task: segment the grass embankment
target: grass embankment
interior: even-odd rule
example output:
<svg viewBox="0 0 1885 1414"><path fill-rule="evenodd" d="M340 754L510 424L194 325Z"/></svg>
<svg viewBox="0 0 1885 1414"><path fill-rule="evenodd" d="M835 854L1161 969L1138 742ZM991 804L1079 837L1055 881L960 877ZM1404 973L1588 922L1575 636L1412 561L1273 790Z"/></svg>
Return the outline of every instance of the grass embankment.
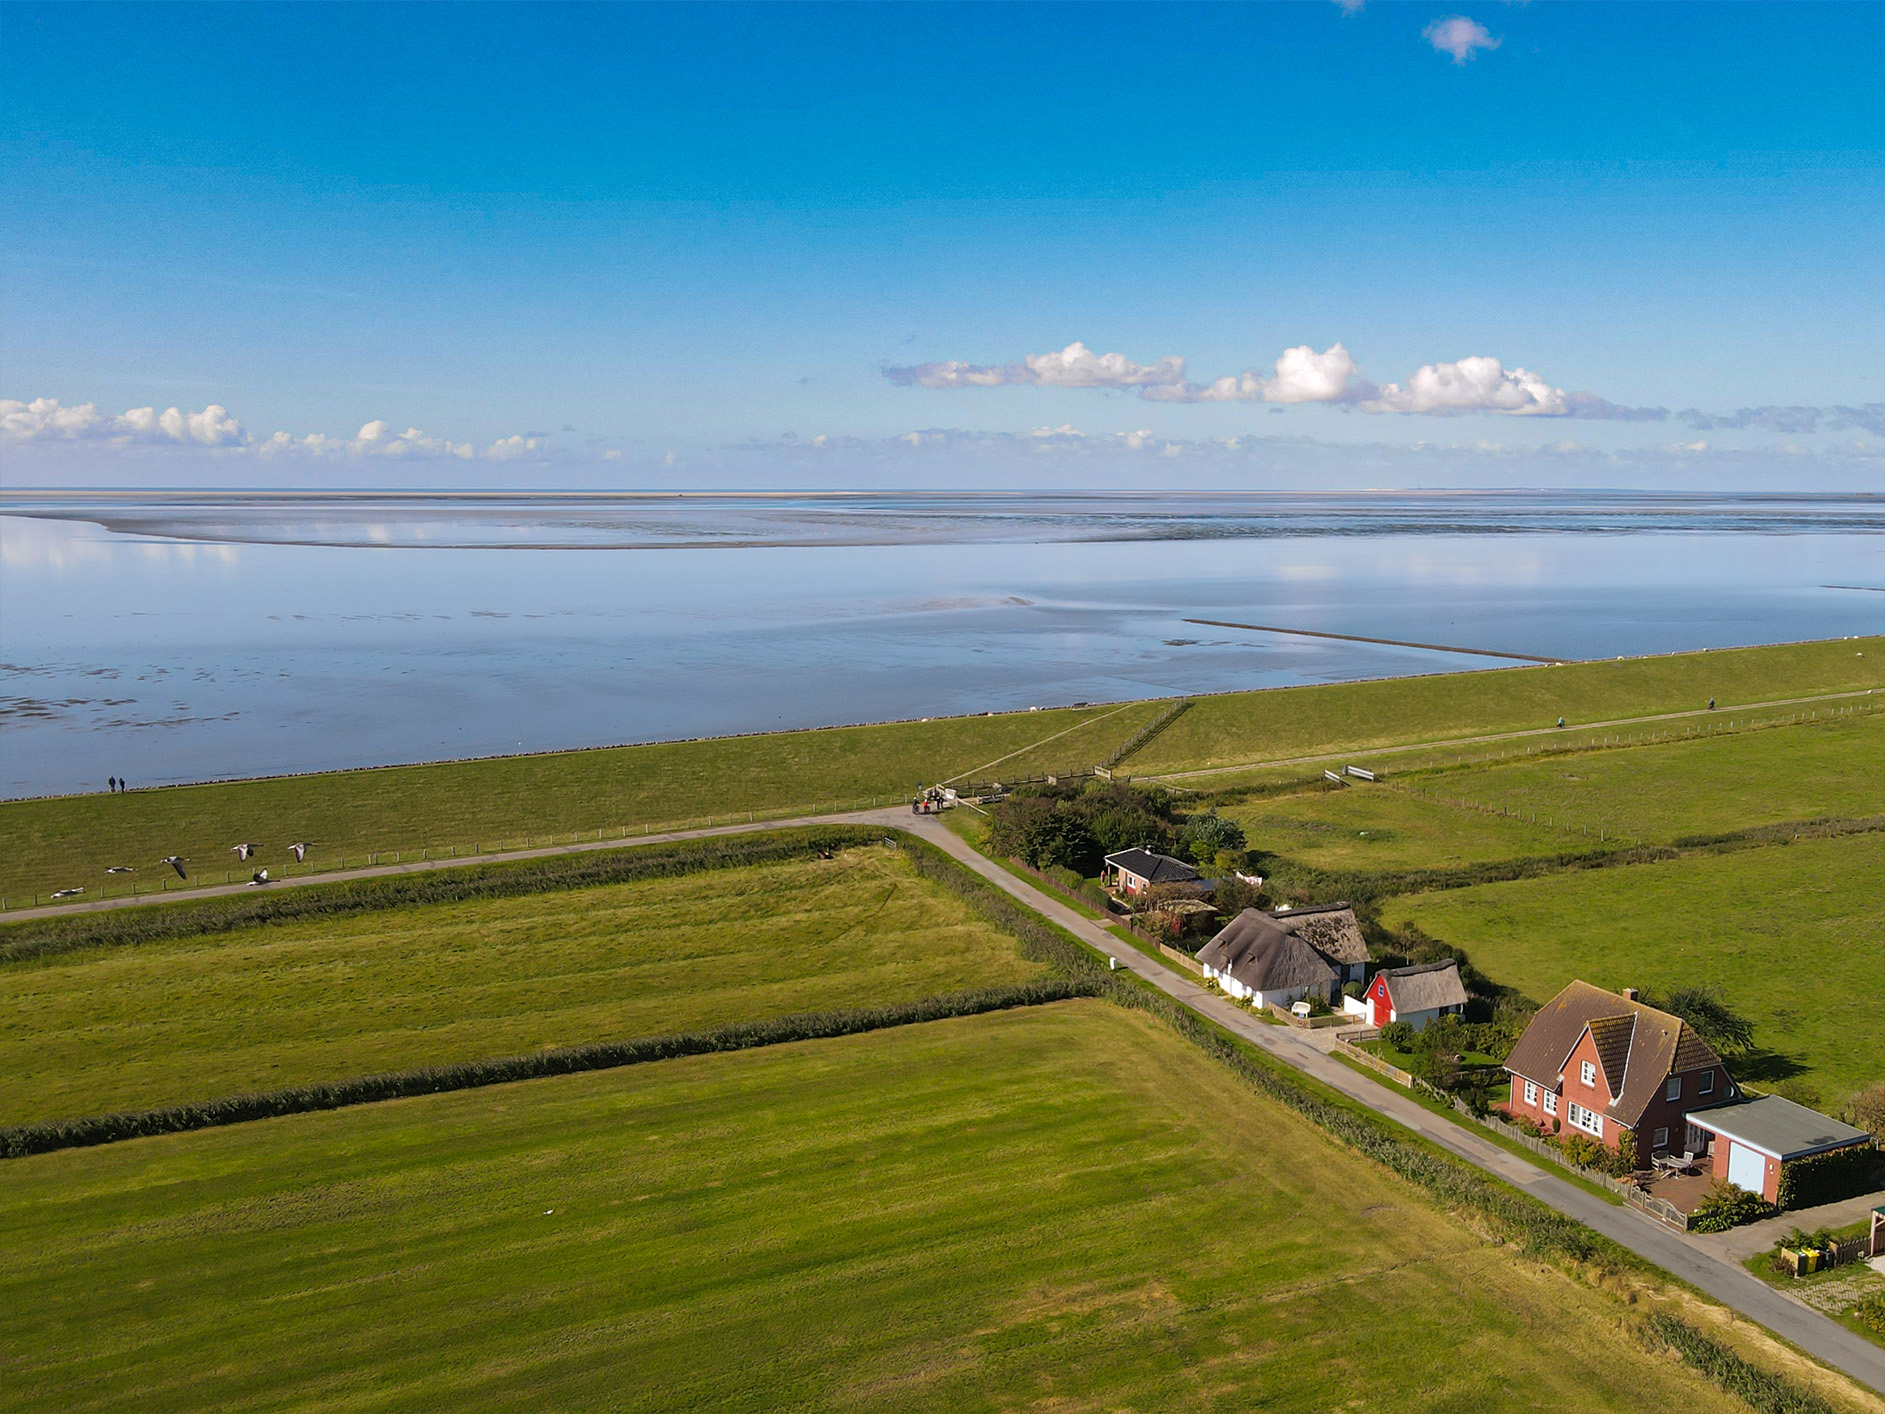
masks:
<svg viewBox="0 0 1885 1414"><path fill-rule="evenodd" d="M74 886L123 892L129 885L103 872L111 865L135 865L145 887L158 888L170 871L156 862L173 853L184 857L194 878L220 883L228 870L239 880L261 863L278 875L293 868L289 842L312 842L309 864L331 869L344 856L357 865L371 852L516 847L550 836L736 819L906 800L918 785L986 767L991 776L1082 767L1106 755L1163 704L1022 713L479 760L0 803L0 894L17 906L21 896ZM230 846L247 841L264 846L252 864L239 864Z"/></svg>
<svg viewBox="0 0 1885 1414"><path fill-rule="evenodd" d="M103 873L112 864L136 865L145 884L161 882L160 858L177 853L214 881L237 864L229 846L249 840L266 846L257 861L282 871L289 841L313 841L311 861L327 868L343 856L519 843L527 837L685 824L903 797L916 785L964 774L1001 777L1078 767L1102 758L1167 707L1151 703L645 746L0 804L0 895L12 902L68 887L125 887ZM1743 702L1885 687L1885 638L1288 689L1204 698L1121 768L1137 776L1326 751L1373 749L1488 732L1548 726L1560 714L1587 720L1698 708L1713 694L1725 711Z"/></svg>
<svg viewBox="0 0 1885 1414"><path fill-rule="evenodd" d="M500 898L478 898L201 933L135 946L88 949L0 967L1 1125L169 1105L216 1096L619 1039L673 1034L787 1015L889 1003L1029 980L1042 968L1019 957L1013 940L917 875L903 853L880 846L741 868Z"/></svg>
<svg viewBox="0 0 1885 1414"><path fill-rule="evenodd" d="M1584 753L1412 776L1407 783L1415 788L1574 827L1581 824L1657 844L1744 828L1832 816L1862 816L1885 812L1885 789L1877 765L1885 760L1885 712L1657 745ZM1520 827L1522 822L1493 816L1490 821Z"/></svg>
<svg viewBox="0 0 1885 1414"><path fill-rule="evenodd" d="M1481 972L1542 1002L1574 977L1616 990L1629 984L1652 990L1708 984L1754 1022L1756 1042L1779 1053L1762 1063L1732 1065L1739 1077L1756 1084L1797 1075L1829 1108L1885 1075L1885 1023L1876 1002L1885 992L1885 954L1876 941L1885 934L1885 835L1872 833L1657 863L1569 873L1395 899L1381 910L1389 927L1411 922L1432 936L1464 949Z"/></svg>
<svg viewBox="0 0 1885 1414"><path fill-rule="evenodd" d="M1409 1411L1493 1407L1505 1390L1548 1408L1723 1407L1720 1391L1618 1329L1615 1298L1478 1238L1390 1174L1258 1094L1152 1019L1095 1001L395 1103L11 1162L0 1198L0 1345L9 1353L4 1408L254 1408L290 1405L672 1409L1107 1407L1329 1409L1361 1392Z"/></svg>
<svg viewBox="0 0 1885 1414"><path fill-rule="evenodd" d="M1144 775L1343 751L1364 752L1456 736L1549 728L1563 715L1571 729L1595 721L1701 709L1712 696L1722 712L1746 704L1834 692L1885 688L1885 637L1741 649L1626 660L1503 669L1420 678L1283 689L1203 698L1129 762L1131 772Z"/></svg>

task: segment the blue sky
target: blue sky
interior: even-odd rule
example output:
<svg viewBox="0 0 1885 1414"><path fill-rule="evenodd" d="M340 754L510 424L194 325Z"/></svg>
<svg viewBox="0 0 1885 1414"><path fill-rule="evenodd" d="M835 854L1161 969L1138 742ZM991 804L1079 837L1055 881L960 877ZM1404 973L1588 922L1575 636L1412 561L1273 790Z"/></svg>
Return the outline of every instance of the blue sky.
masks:
<svg viewBox="0 0 1885 1414"><path fill-rule="evenodd" d="M1248 6L0 6L3 122L0 381L9 485L65 479L566 483L610 476L677 483L1117 478L1172 484L1207 463L1215 484L1447 484L1725 478L1740 484L1880 486L1885 433L1885 5L1306 3ZM1113 363L1037 360L1077 342Z"/></svg>

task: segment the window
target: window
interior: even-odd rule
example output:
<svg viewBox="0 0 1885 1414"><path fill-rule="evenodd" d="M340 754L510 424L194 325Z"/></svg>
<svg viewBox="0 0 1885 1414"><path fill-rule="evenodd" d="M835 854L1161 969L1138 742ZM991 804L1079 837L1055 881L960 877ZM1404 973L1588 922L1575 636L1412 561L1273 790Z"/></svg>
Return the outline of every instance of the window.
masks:
<svg viewBox="0 0 1885 1414"><path fill-rule="evenodd" d="M1547 1114L1555 1116L1558 1112L1558 1094L1554 1091L1547 1091L1544 1097L1544 1109Z"/></svg>
<svg viewBox="0 0 1885 1414"><path fill-rule="evenodd" d="M1671 1076L1667 1083L1665 1094L1666 1100L1673 1101L1680 1099L1682 1091L1682 1084L1680 1076Z"/></svg>
<svg viewBox="0 0 1885 1414"><path fill-rule="evenodd" d="M1714 1088L1714 1073L1712 1069L1702 1073L1699 1080L1698 1089L1699 1094L1705 1096L1711 1094Z"/></svg>
<svg viewBox="0 0 1885 1414"><path fill-rule="evenodd" d="M1580 1069L1580 1077L1583 1084L1587 1087L1595 1087L1596 1069L1594 1062L1589 1061L1582 1061Z"/></svg>
<svg viewBox="0 0 1885 1414"><path fill-rule="evenodd" d="M1536 1105L1538 1088L1534 1082L1527 1080L1524 1085L1524 1100L1527 1105Z"/></svg>
<svg viewBox="0 0 1885 1414"><path fill-rule="evenodd" d="M1569 1107L1568 1118L1572 1125L1597 1137L1602 1138L1602 1116L1572 1102Z"/></svg>
<svg viewBox="0 0 1885 1414"><path fill-rule="evenodd" d="M1668 1146L1669 1129L1665 1127L1659 1127L1654 1131L1653 1146L1653 1152L1661 1152L1666 1150Z"/></svg>

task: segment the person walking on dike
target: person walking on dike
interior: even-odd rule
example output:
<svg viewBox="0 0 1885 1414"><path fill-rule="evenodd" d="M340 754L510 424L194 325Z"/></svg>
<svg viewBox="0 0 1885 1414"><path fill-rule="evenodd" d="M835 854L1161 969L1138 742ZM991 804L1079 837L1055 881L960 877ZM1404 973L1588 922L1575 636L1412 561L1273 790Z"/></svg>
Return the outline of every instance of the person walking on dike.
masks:
<svg viewBox="0 0 1885 1414"><path fill-rule="evenodd" d="M113 793L117 793L118 783L116 776L108 776L108 792Z"/></svg>

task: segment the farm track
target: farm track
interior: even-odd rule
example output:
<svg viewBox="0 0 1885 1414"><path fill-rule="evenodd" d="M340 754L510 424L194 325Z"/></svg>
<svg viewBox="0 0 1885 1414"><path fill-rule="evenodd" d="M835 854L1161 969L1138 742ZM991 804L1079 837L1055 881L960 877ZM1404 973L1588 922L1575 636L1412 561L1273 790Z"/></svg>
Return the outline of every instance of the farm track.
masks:
<svg viewBox="0 0 1885 1414"><path fill-rule="evenodd" d="M852 823L906 831L936 846L979 876L1212 1023L1302 1073L1610 1239L1869 1388L1885 1394L1885 1351L1726 1261L1696 1238L1674 1233L1632 1209L1615 1207L1345 1066L1294 1030L1269 1026L1186 977L1128 946L1116 935L986 858L932 817L916 817L901 807L828 816L730 825L635 838L598 841L444 861L421 861L328 874L269 885L278 888L376 877L817 824ZM68 914L153 902L127 899L20 911L14 918ZM180 901L242 893L252 886L244 884L174 892L159 899Z"/></svg>

